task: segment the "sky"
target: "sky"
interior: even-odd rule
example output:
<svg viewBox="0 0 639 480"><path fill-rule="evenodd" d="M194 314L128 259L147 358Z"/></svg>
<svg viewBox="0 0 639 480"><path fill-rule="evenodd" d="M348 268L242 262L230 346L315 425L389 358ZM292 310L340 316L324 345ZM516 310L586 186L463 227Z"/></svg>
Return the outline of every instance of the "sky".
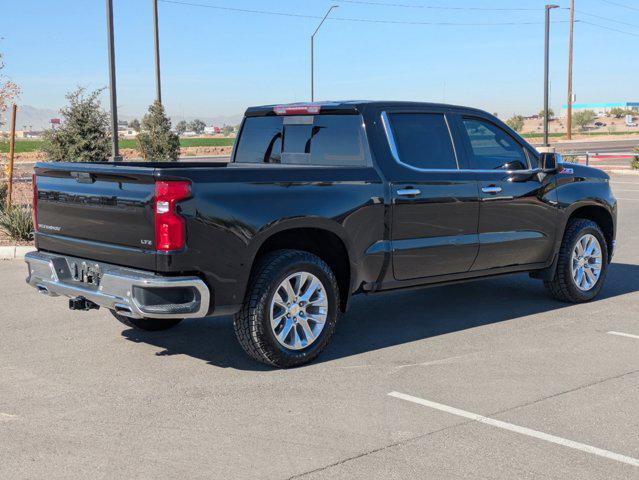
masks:
<svg viewBox="0 0 639 480"><path fill-rule="evenodd" d="M320 18L332 4L338 5L315 38L316 99L363 99L436 101L484 108L505 118L515 113L528 114L541 110L543 99L544 0L183 0L172 2L159 0L159 12L163 100L169 115L195 116L241 115L247 106L310 100L310 37ZM59 109L65 102L64 94L80 84L91 89L108 86L108 67L105 0L26 0L19 2L4 2L0 24L0 49L5 55L5 74L23 88L18 103L41 108ZM639 5L636 0L576 0L576 18L627 33L623 33L579 22L575 26L574 90L579 102L639 101L637 51L639 47ZM116 47L118 108L121 115L142 115L155 96L153 44L152 0L113 0ZM558 113L566 98L569 0L558 0L562 9L552 10L551 41L551 107ZM276 12L299 16L271 15L238 11L234 9ZM531 10L473 10L469 8L519 8ZM399 5L448 7L453 9L411 8ZM399 23L350 21L345 18ZM434 25L427 22L464 24L460 25ZM105 91L103 105L108 109L108 98Z"/></svg>

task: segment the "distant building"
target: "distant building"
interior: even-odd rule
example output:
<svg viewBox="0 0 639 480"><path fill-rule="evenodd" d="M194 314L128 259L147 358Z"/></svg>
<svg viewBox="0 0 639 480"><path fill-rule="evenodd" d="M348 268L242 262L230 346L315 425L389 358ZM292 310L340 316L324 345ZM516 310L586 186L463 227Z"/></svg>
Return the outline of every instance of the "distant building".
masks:
<svg viewBox="0 0 639 480"><path fill-rule="evenodd" d="M204 128L204 133L208 135L217 134L221 133L220 132L220 128L218 127L213 126L209 127L208 126Z"/></svg>
<svg viewBox="0 0 639 480"><path fill-rule="evenodd" d="M631 110L639 112L639 102L612 102L608 103L575 103L572 105L573 111L586 110L591 110L598 114L604 114L609 113L611 109L617 108L621 108L627 110ZM567 109L567 106L566 104L563 105L564 113Z"/></svg>

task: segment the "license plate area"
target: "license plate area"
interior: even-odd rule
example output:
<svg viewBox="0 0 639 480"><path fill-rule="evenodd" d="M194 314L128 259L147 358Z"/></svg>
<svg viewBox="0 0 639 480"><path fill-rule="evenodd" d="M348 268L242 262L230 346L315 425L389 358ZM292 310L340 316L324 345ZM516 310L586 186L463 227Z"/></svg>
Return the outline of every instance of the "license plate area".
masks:
<svg viewBox="0 0 639 480"><path fill-rule="evenodd" d="M99 264L85 261L69 261L69 269L71 278L75 281L85 284L99 287L102 274Z"/></svg>

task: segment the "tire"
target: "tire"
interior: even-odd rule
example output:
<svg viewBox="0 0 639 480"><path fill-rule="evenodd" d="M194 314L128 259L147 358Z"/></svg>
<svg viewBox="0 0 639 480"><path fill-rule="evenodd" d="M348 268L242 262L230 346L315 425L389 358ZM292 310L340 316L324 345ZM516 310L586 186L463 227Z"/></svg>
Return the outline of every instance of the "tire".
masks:
<svg viewBox="0 0 639 480"><path fill-rule="evenodd" d="M335 276L329 266L318 257L308 252L296 250L278 250L268 254L259 262L251 278L243 306L234 319L234 329L239 343L249 356L258 361L271 366L286 368L299 366L311 361L319 355L331 339L340 316L339 299L339 290ZM314 300L306 302L301 301L315 285ZM285 287L287 281L294 298L289 298ZM313 317L321 317L325 318L323 323L314 323ZM271 327L271 316L283 319L277 322ZM315 331L321 326L321 331L313 336ZM290 299L290 310L285 304ZM304 311L298 311L305 302ZM296 286L298 280L305 284ZM317 287L316 279L321 285Z"/></svg>
<svg viewBox="0 0 639 480"><path fill-rule="evenodd" d="M582 303L590 301L598 295L603 285L608 267L608 247L603 233L598 225L590 220L577 218L570 221L566 229L559 253L557 266L554 278L543 283L551 295L558 300L571 303ZM595 284L586 290L579 287L573 276L572 264L573 260L573 253L578 241L588 235L592 235L598 241L601 253L601 270Z"/></svg>
<svg viewBox="0 0 639 480"><path fill-rule="evenodd" d="M112 310L111 311L112 315L123 324L136 330L149 331L161 331L169 329L180 323L183 319L168 319L146 318L141 318L139 319L127 317L119 314Z"/></svg>

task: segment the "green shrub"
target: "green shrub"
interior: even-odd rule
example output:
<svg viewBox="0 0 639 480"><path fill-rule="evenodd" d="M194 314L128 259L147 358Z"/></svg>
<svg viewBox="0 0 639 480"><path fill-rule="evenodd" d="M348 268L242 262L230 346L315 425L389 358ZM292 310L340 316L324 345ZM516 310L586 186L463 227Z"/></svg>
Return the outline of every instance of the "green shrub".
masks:
<svg viewBox="0 0 639 480"><path fill-rule="evenodd" d="M637 151L637 155L635 155L631 161L631 167L634 169L639 169L639 148L635 149L636 153Z"/></svg>
<svg viewBox="0 0 639 480"><path fill-rule="evenodd" d="M164 108L160 102L156 101L149 108L149 112L144 116L141 125L141 130L137 137L137 140L142 157L147 161L177 161L180 154L180 141L178 135L171 131L171 120L166 116Z"/></svg>
<svg viewBox="0 0 639 480"><path fill-rule="evenodd" d="M109 128L109 114L103 110L99 97L103 89L96 90L87 94L85 88L80 87L66 95L69 105L60 110L64 121L58 129L45 131L42 149L51 161L106 162L110 159L112 145Z"/></svg>
<svg viewBox="0 0 639 480"><path fill-rule="evenodd" d="M7 210L0 212L0 229L4 232L12 239L18 241L27 241L32 239L34 231L32 210L30 206L13 206Z"/></svg>

